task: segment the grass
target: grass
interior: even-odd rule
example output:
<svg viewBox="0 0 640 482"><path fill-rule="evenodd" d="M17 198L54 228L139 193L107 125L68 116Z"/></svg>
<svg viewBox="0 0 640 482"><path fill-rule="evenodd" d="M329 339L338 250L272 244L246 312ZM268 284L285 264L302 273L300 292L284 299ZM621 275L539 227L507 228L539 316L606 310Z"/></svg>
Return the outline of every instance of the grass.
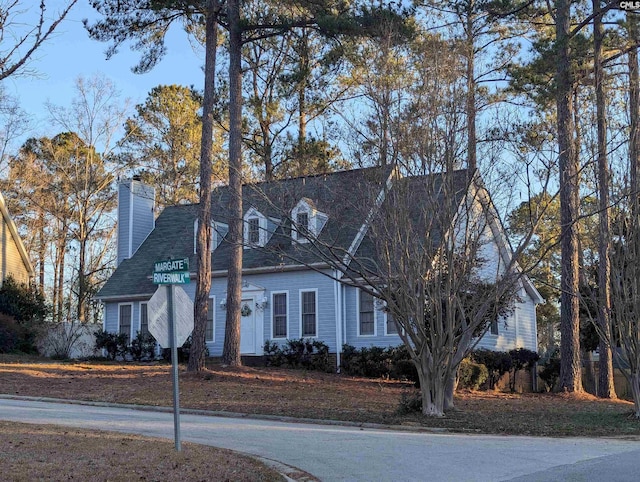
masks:
<svg viewBox="0 0 640 482"><path fill-rule="evenodd" d="M284 481L283 477L273 470L252 459L227 450L194 444L184 443L181 452L175 452L173 442L145 437L97 431L80 430L47 425L43 426L0 421L0 470L2 480L16 482L30 482L35 480L62 481L70 480L122 482L135 480L146 481L176 480L187 481L215 480L220 481Z"/></svg>
<svg viewBox="0 0 640 482"><path fill-rule="evenodd" d="M458 392L455 399L456 409L439 419L426 418L419 414L399 414L398 409L401 395L416 392L411 385L395 381L357 378L332 374L271 368L230 368L212 364L203 373L191 374L180 370L181 408L357 422L442 428L457 432L512 434L543 436L640 436L640 422L631 417L633 403L620 400L601 400L589 395L551 394L516 394L496 392L466 391ZM163 406L172 406L170 366L158 363L56 362L44 359L9 356L0 356L0 390L6 394Z"/></svg>

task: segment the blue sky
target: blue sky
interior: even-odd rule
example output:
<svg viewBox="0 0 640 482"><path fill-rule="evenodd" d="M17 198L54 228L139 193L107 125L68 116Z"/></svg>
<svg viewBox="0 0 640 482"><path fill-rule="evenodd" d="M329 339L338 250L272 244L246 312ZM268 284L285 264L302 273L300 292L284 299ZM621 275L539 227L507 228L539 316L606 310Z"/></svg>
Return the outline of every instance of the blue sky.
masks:
<svg viewBox="0 0 640 482"><path fill-rule="evenodd" d="M107 44L90 39L82 25L82 18L95 18L95 11L87 5L86 0L80 0L47 43L38 51L28 66L30 72L36 71L36 75L10 77L3 82L6 92L19 98L22 108L31 116L33 126L28 136L52 135L58 132L51 132L44 103L48 101L63 106L69 106L74 94L74 81L79 76L89 77L100 73L109 78L122 93L122 98L130 98L133 105L143 102L148 92L156 85L165 84L193 85L197 88L202 88L203 80L203 53L194 51L180 25L176 25L169 34L167 56L149 74L133 74L130 68L137 63L140 54L130 51L127 45L110 60L106 60L104 54ZM51 7L51 14L58 8ZM34 5L31 12L37 13ZM46 2L53 5L58 2Z"/></svg>

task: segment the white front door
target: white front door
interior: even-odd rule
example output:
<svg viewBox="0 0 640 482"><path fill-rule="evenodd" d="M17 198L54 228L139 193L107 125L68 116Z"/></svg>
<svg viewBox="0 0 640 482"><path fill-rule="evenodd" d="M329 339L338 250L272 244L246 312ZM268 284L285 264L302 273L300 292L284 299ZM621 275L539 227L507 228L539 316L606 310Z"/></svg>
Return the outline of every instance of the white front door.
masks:
<svg viewBox="0 0 640 482"><path fill-rule="evenodd" d="M243 299L241 303L241 341L240 348L241 354L256 354L255 339L256 332L255 319L255 304L253 299Z"/></svg>

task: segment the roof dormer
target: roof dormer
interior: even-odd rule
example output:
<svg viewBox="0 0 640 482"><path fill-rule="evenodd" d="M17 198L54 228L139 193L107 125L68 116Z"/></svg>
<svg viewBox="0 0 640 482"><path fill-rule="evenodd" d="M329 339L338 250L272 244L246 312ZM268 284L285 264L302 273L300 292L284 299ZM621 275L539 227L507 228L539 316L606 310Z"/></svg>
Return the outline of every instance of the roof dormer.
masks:
<svg viewBox="0 0 640 482"><path fill-rule="evenodd" d="M317 237L326 223L328 218L327 215L317 210L314 202L308 198L302 198L291 211L292 228L291 233L293 240L300 243L306 243L311 238Z"/></svg>
<svg viewBox="0 0 640 482"><path fill-rule="evenodd" d="M268 240L268 221L266 216L265 216L252 206L245 214L243 218L243 232L244 246L245 248L258 247L264 247Z"/></svg>
<svg viewBox="0 0 640 482"><path fill-rule="evenodd" d="M228 232L229 229L227 224L226 224L211 220L211 252L213 252L219 245L224 237ZM197 237L199 220L196 218L194 221L193 251L194 255L197 253Z"/></svg>

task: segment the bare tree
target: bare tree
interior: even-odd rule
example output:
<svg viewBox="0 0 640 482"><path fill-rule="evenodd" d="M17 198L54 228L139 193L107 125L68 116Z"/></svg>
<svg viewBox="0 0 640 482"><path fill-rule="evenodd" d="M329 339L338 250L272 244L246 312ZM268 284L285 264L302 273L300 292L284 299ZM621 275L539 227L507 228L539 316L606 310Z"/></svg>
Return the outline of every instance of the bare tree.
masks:
<svg viewBox="0 0 640 482"><path fill-rule="evenodd" d="M43 0L38 2L37 12L32 18L36 18L35 22L24 21L25 16L33 15L34 6L28 7L23 4L29 3L18 0L5 0L0 3L0 81L10 76L25 73L26 66L37 50L51 37L55 30L78 0L69 0L63 3L58 12L51 17L47 12L47 2Z"/></svg>

